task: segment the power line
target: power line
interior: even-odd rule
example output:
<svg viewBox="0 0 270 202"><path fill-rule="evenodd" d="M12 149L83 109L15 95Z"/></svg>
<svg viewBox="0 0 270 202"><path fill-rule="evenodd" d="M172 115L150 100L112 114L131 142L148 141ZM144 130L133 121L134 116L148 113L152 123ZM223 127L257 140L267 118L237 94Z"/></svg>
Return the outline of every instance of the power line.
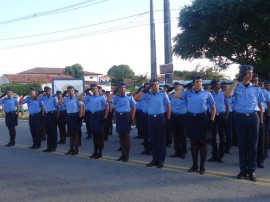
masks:
<svg viewBox="0 0 270 202"><path fill-rule="evenodd" d="M148 23L134 26L126 26L128 25L121 27L123 28L117 27L101 31L94 32L77 35L65 37L66 38L61 38L44 41L37 42L25 44L14 46L9 46L0 48L0 50L4 50L18 48L24 47L37 45L42 44L58 42L68 40L80 38L92 36L101 34L105 34L107 33L120 31L124 30L131 29L144 26L149 26L149 21ZM160 22L156 22L156 24L164 23L162 21ZM176 21L178 20L173 20L173 22Z"/></svg>
<svg viewBox="0 0 270 202"><path fill-rule="evenodd" d="M67 6L47 11L36 13L29 15L18 18L2 21L0 21L0 25L13 23L26 20L33 18L35 18L50 15L56 14L64 12L67 12L73 10L78 9L89 6L105 2L110 0L102 0L98 2L95 2L96 0L87 0L82 2L81 2ZM83 5L86 4L88 5ZM92 3L90 2L94 2ZM91 4L88 4L89 3Z"/></svg>
<svg viewBox="0 0 270 202"><path fill-rule="evenodd" d="M149 13L150 12L143 12L138 14L125 17L112 20L102 22L98 23L92 24L87 25L73 28L61 30L59 30L51 32L41 33L42 34L29 35L18 37L8 38L4 39L0 39L0 40L4 41L5 40L10 40L26 38L35 37L39 36L52 34L64 32L69 31L80 29L81 29L94 26L105 24L126 19L132 18L135 17Z"/></svg>
<svg viewBox="0 0 270 202"><path fill-rule="evenodd" d="M147 11L137 14L124 17L107 21L104 21L99 23L91 24L83 26L71 28L62 30L58 30L56 31L43 33L31 35L27 35L18 37L4 38L0 39L0 41L14 40L19 39L34 37L36 37L46 35L54 34L64 32L76 30L85 28L99 25L106 24L110 23L127 19L144 15L149 13L149 11ZM154 10L158 12L161 11L163 12L163 10ZM175 10L180 10L178 9L172 9Z"/></svg>

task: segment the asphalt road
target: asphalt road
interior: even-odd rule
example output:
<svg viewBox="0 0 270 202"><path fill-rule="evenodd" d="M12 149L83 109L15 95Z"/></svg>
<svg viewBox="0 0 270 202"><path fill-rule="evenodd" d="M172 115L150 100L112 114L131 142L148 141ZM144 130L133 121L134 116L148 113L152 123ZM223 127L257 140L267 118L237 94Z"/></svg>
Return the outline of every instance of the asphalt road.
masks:
<svg viewBox="0 0 270 202"><path fill-rule="evenodd" d="M134 139L136 135L136 129L132 129L132 145L129 163L117 162L114 160L121 155L115 150L119 147L118 138L116 133L109 137L109 141L105 142L104 157L99 160L90 159L89 156L93 151L93 145L92 140L83 139L78 156L67 156L63 154L68 150L68 144L63 145L59 145L56 152L50 153L40 152L46 147L46 142L42 142L42 149L38 150L32 150L27 147L32 145L28 122L24 121L20 121L17 130L16 146L12 147L7 147L3 146L8 142L8 132L3 120L0 120L0 201L18 201L22 202L27 201L102 201L131 201L161 201L159 202L179 201L270 201L270 174L269 170L270 166L269 159L266 160L264 169L258 169L256 172L258 178L258 182L252 182L248 180L237 180L235 177L239 171L238 164L237 147L233 147L232 154L225 156L224 163L206 163L206 173L203 177L197 173L187 173L187 169L191 166L191 155L189 151L186 159L174 158L168 156L174 153L172 148L167 148L167 156L164 168L160 169L154 168L148 168L144 165L151 161L151 156L139 155L143 148L141 144L142 140ZM83 125L83 137L85 137L85 128ZM211 151L210 145L208 150Z"/></svg>

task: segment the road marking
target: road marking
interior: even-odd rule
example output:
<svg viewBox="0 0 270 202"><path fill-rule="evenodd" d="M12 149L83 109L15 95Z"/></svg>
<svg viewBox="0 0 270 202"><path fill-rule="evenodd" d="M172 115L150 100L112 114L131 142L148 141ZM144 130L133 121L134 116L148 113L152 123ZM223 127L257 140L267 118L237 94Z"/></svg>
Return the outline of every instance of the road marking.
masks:
<svg viewBox="0 0 270 202"><path fill-rule="evenodd" d="M208 171L201 177L208 176L209 176L221 178L229 180L240 183L258 185L270 187L270 179L266 178L259 178L257 182L253 182L249 180L242 180L236 179L236 175L232 173L228 173L215 171L206 170ZM116 163L120 163L132 165L141 165L145 166L146 169L155 169L153 168L147 168L146 165L149 162L137 160L128 160L130 161L124 163L120 161L116 161L116 158L111 156L103 156L102 158L97 160L103 161ZM160 170L174 171L179 172L186 173L189 168L181 166L177 166L173 165L165 164L163 168ZM71 157L84 158L89 158L90 154L86 153L80 153L77 155ZM51 154L55 154L62 155L66 153L68 151L64 150L58 149L54 152L49 153ZM28 146L20 144L16 144L16 145L12 147L26 149L28 149ZM32 151L39 151L39 152L45 149L46 148L40 148ZM197 173L187 173L189 174L196 175L200 175ZM0 141L0 145L5 145L5 143Z"/></svg>

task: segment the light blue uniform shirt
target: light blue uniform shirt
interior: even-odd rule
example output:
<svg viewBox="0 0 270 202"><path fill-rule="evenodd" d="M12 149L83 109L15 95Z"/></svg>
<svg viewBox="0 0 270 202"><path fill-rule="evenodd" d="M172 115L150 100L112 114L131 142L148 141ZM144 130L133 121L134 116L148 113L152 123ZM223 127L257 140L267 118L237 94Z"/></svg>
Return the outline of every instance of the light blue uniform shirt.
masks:
<svg viewBox="0 0 270 202"><path fill-rule="evenodd" d="M227 101L226 97L224 96L224 92L220 90L219 89L218 93L215 93L215 91L212 91L211 94L215 102L216 106L216 113L221 113L226 111L226 104L225 104ZM209 111L211 112L211 107L209 107Z"/></svg>
<svg viewBox="0 0 270 202"><path fill-rule="evenodd" d="M248 87L246 87L240 82L236 87L233 93L233 95L235 98L235 103L234 108L236 112L243 113L251 113L255 111L259 111L258 103L261 103L265 101L265 99L262 92L260 87L255 86L251 83L249 83Z"/></svg>
<svg viewBox="0 0 270 202"><path fill-rule="evenodd" d="M37 99L35 100L34 100L30 97L26 97L23 101L23 103L27 103L28 107L28 110L30 114L35 114L41 112L43 104L43 102L42 101Z"/></svg>
<svg viewBox="0 0 270 202"><path fill-rule="evenodd" d="M84 102L85 109L86 111L90 111L91 107L91 106L90 102Z"/></svg>
<svg viewBox="0 0 270 202"><path fill-rule="evenodd" d="M141 100L142 111L145 113L148 113L147 104L147 103L144 97L142 97Z"/></svg>
<svg viewBox="0 0 270 202"><path fill-rule="evenodd" d="M193 113L202 113L207 111L207 105L211 106L216 103L215 102L210 92L207 91L202 89L201 89L197 94L193 88L192 90L188 90L183 92L182 94L182 98L187 101L187 106L188 112Z"/></svg>
<svg viewBox="0 0 270 202"><path fill-rule="evenodd" d="M136 103L136 110L142 110L142 100L138 100Z"/></svg>
<svg viewBox="0 0 270 202"><path fill-rule="evenodd" d="M83 99L84 102L87 103L87 110L90 110L91 112L95 112L104 110L106 105L107 105L105 96L100 94L96 94L98 95L92 95L84 96Z"/></svg>
<svg viewBox="0 0 270 202"><path fill-rule="evenodd" d="M147 112L149 115L153 115L165 113L166 111L165 105L170 104L170 101L167 94L163 92L159 91L157 91L154 95L152 92L146 93L143 96L147 105Z"/></svg>
<svg viewBox="0 0 270 202"><path fill-rule="evenodd" d="M172 113L177 114L183 114L187 113L187 105L186 100L185 100L181 98L176 98L173 96L173 92L172 94L169 94L169 97L171 104Z"/></svg>
<svg viewBox="0 0 270 202"><path fill-rule="evenodd" d="M7 98L2 98L4 99L0 100L0 104L4 105L4 110L5 112L9 112L16 111L17 109L17 107L19 103L17 99L18 98L10 97L12 98L5 97Z"/></svg>
<svg viewBox="0 0 270 202"><path fill-rule="evenodd" d="M131 107L135 106L136 102L134 101L133 96L125 95L124 96L118 95L114 95L112 101L112 102L115 107L116 112L130 112L131 108Z"/></svg>
<svg viewBox="0 0 270 202"><path fill-rule="evenodd" d="M58 105L59 110L62 111L66 111L66 105L62 103L63 104Z"/></svg>
<svg viewBox="0 0 270 202"><path fill-rule="evenodd" d="M268 101L269 103L270 99L268 92L265 88L261 88L263 94L266 100L264 100L266 101L262 103L263 107L263 111L264 113L267 109L267 103Z"/></svg>
<svg viewBox="0 0 270 202"><path fill-rule="evenodd" d="M67 113L76 113L80 111L80 105L82 105L82 102L77 99L78 97L75 95L74 94L71 98L70 96L64 97L63 103L61 103L66 105Z"/></svg>
<svg viewBox="0 0 270 202"><path fill-rule="evenodd" d="M49 97L46 95L41 96L36 99L39 100L43 101L44 105L44 108L46 112L56 111L58 106L57 102L58 102L57 96L56 98L55 96L51 94Z"/></svg>

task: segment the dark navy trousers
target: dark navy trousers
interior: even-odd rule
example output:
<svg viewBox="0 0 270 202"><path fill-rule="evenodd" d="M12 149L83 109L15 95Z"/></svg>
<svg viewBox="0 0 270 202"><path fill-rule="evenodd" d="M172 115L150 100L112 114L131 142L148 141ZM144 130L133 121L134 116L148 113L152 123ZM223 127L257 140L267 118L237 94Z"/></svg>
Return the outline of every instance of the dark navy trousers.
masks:
<svg viewBox="0 0 270 202"><path fill-rule="evenodd" d="M41 147L41 120L40 122L41 117L41 113L37 113L35 114L30 114L29 117L29 122L30 130L33 142L33 146L40 147Z"/></svg>
<svg viewBox="0 0 270 202"><path fill-rule="evenodd" d="M173 133L174 141L174 145L175 153L179 155L182 154L186 154L187 152L186 143L187 139L186 141L185 123L185 114L178 114L172 113L171 119L172 123Z"/></svg>
<svg viewBox="0 0 270 202"><path fill-rule="evenodd" d="M257 145L258 141L259 131L259 118L257 112L248 115L236 112L234 114L235 127L238 139L239 147L239 158L240 170L243 172L252 172L256 170Z"/></svg>
<svg viewBox="0 0 270 202"><path fill-rule="evenodd" d="M211 135L212 139L211 144L212 142L213 155L214 157L219 158L223 158L225 151L225 128L224 128L226 120L225 113L219 113L221 114L215 116L217 117L215 118ZM219 147L218 149L217 142L217 131L219 135Z"/></svg>
<svg viewBox="0 0 270 202"><path fill-rule="evenodd" d="M56 149L57 147L57 122L56 111L52 112L45 113L45 123L47 135L47 149Z"/></svg>
<svg viewBox="0 0 270 202"><path fill-rule="evenodd" d="M166 122L164 114L160 114L156 115L148 115L147 122L148 126L148 130L150 138L150 142L151 146L153 162L158 163L164 163L166 154L165 132L165 122Z"/></svg>

